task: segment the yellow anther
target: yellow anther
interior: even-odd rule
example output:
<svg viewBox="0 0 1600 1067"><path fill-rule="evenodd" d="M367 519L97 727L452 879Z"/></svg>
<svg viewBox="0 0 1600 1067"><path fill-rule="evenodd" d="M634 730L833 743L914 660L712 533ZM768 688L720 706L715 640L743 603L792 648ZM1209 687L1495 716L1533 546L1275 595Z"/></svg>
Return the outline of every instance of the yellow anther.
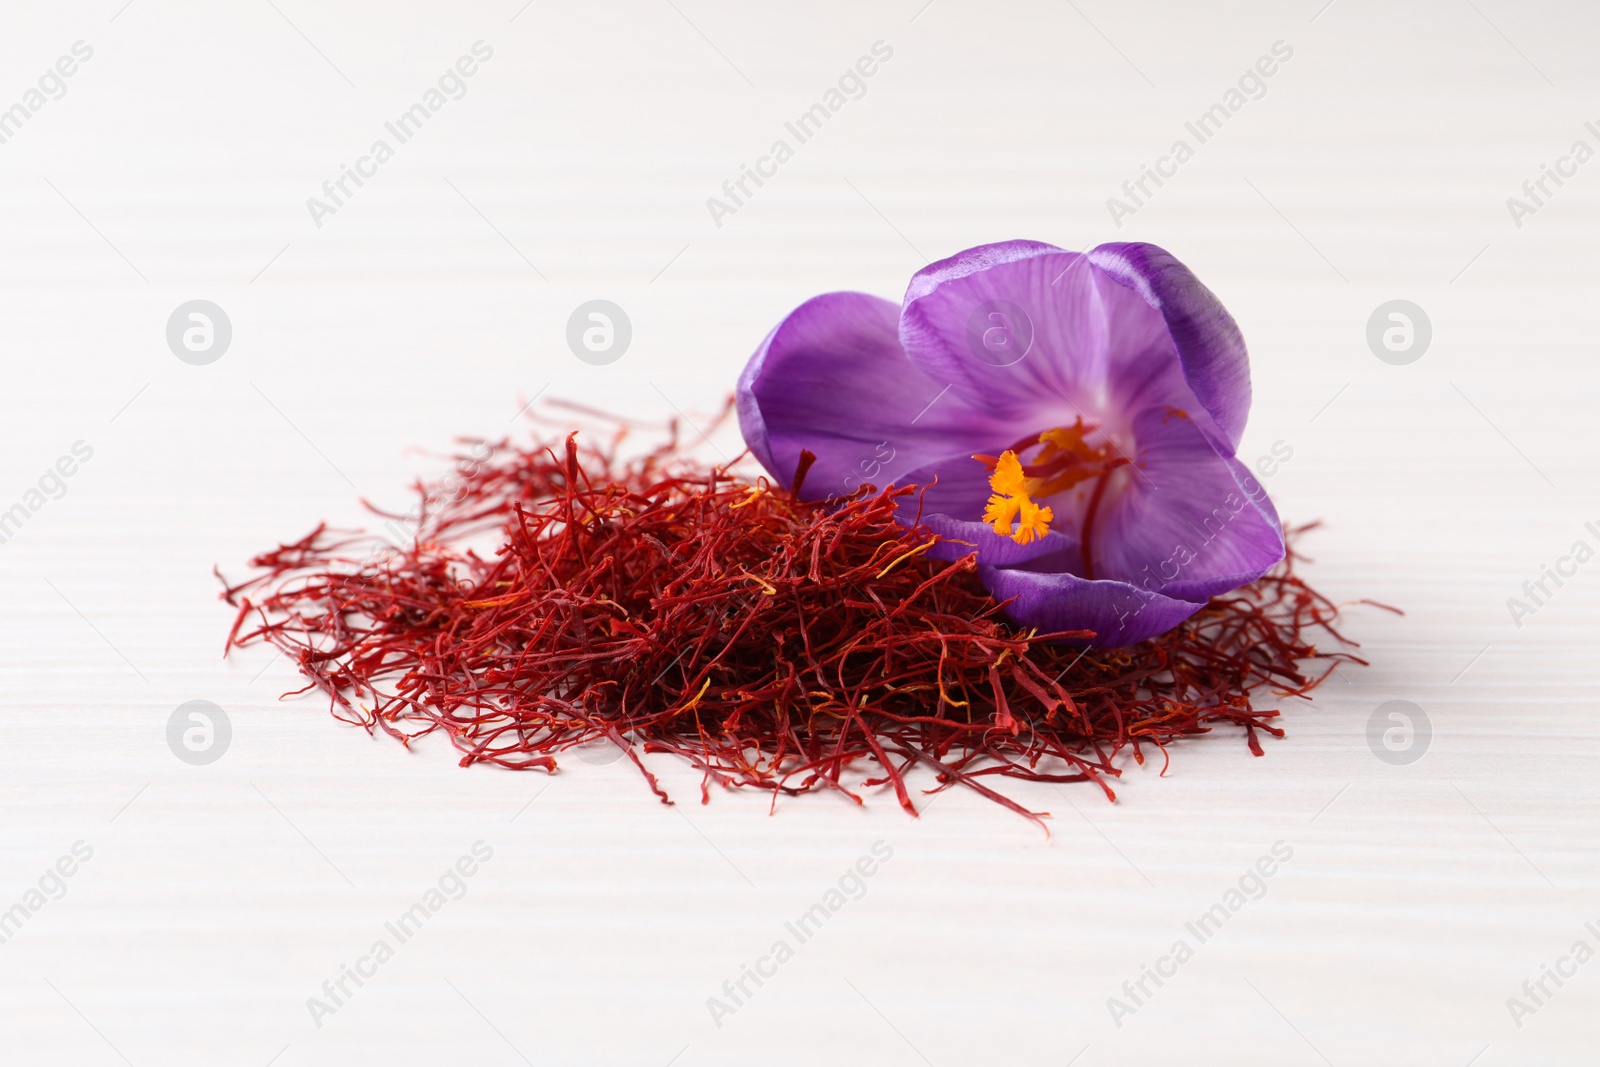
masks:
<svg viewBox="0 0 1600 1067"><path fill-rule="evenodd" d="M1093 429L1079 417L1071 427L1056 427L1039 433L1039 441L1043 447L1035 462L1043 464L1063 455L1071 455L1088 462L1103 460L1104 448L1097 449L1087 444L1086 437Z"/></svg>
<svg viewBox="0 0 1600 1067"><path fill-rule="evenodd" d="M1021 501L1011 497L996 495L992 495L989 500L984 516L984 521L996 530L997 534L1010 535L1012 523L1020 511Z"/></svg>
<svg viewBox="0 0 1600 1067"><path fill-rule="evenodd" d="M1021 516L1017 529L1011 536L1018 544L1027 544L1049 533L1049 524L1054 518L1052 509L1047 506L1041 507L1025 499L1021 505Z"/></svg>
<svg viewBox="0 0 1600 1067"><path fill-rule="evenodd" d="M999 458L990 479L991 488L997 493L1016 496L1027 496L1027 480L1016 452L1007 450Z"/></svg>
<svg viewBox="0 0 1600 1067"><path fill-rule="evenodd" d="M1093 577L1088 541L1095 514L1112 471L1131 462L1107 436L1100 444L1090 445L1088 437L1102 432L1079 417L1071 426L1056 426L1023 438L999 455L981 454L972 456L990 472L991 493L982 520L999 535L1007 536L1019 544L1030 544L1045 537L1056 518L1051 507L1034 501L1068 500L1065 522L1082 527L1075 532L1083 546L1085 577ZM1095 482L1081 521L1076 517L1084 492L1075 488L1084 483ZM1188 417L1176 409L1170 410L1169 417Z"/></svg>
<svg viewBox="0 0 1600 1067"><path fill-rule="evenodd" d="M1027 478L1016 452L1007 449L998 459L989 480L993 493L987 503L984 520L998 534L1010 537L1019 544L1027 544L1047 534L1054 515L1050 507L1039 507L1029 497L1031 479ZM1020 522L1014 531L1012 523L1020 518Z"/></svg>

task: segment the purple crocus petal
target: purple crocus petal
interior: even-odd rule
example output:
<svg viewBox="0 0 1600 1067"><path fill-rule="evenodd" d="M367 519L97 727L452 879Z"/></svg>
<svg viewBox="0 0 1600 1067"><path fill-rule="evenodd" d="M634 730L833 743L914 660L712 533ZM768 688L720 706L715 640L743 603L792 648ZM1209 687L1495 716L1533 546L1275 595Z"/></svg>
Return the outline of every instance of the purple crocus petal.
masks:
<svg viewBox="0 0 1600 1067"><path fill-rule="evenodd" d="M1090 534L1097 575L1130 582L1172 597L1200 602L1258 578L1285 556L1281 523L1263 487L1236 458L1224 454L1189 418L1150 409L1136 418L1133 431L1138 442L1138 467L1123 477L1123 491L1110 499Z"/></svg>
<svg viewBox="0 0 1600 1067"><path fill-rule="evenodd" d="M1162 315L1175 345L1186 381L1233 451L1237 449L1248 415L1252 396L1246 345L1235 321L1219 301L1181 262L1159 246L1143 243L1112 243L1099 246L1086 254L1089 262L1136 292Z"/></svg>
<svg viewBox="0 0 1600 1067"><path fill-rule="evenodd" d="M918 271L906 291L899 337L910 360L935 382L946 382L968 406L1012 422L1016 431L1006 441L1055 425L1071 425L1077 417L1099 426L1153 403L1192 409L1198 405L1184 378L1165 319L1143 296L1093 265L1085 256L1037 242L1015 241L972 249Z"/></svg>
<svg viewBox="0 0 1600 1067"><path fill-rule="evenodd" d="M980 566L980 577L995 599L1008 601L1005 612L1016 624L1046 633L1085 629L1094 631L1096 636L1085 644L1106 648L1130 645L1168 631L1198 611L1204 604L1150 592L1129 583L1114 581L1089 581L1069 572Z"/></svg>
<svg viewBox="0 0 1600 1067"><path fill-rule="evenodd" d="M907 484L902 472L954 455L965 455L1008 437L1015 427L976 411L944 391L908 361L898 341L899 306L863 293L837 292L814 297L791 313L762 343L742 373L737 386L737 408L741 430L753 454L780 484L789 485L804 448L818 457L801 487L803 498L822 499L851 492L861 484Z"/></svg>
<svg viewBox="0 0 1600 1067"><path fill-rule="evenodd" d="M930 558L953 560L976 552L983 564L1001 567L1023 566L1052 569L1077 569L1082 566L1077 541L1053 529L1042 538L1026 544L1020 544L1009 537L996 534L993 529L983 522L957 519L942 513L924 515L922 524L941 538L940 543L926 553Z"/></svg>

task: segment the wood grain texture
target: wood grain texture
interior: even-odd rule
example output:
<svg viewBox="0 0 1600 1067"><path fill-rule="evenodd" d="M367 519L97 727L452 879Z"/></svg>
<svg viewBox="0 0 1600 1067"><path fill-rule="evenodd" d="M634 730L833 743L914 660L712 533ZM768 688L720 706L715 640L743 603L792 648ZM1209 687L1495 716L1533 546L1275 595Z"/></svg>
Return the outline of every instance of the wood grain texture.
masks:
<svg viewBox="0 0 1600 1067"><path fill-rule="evenodd" d="M1520 1020L1506 1002L1598 929L1596 647L1600 562L1587 563L1517 627L1505 603L1600 522L1593 258L1600 163L1585 164L1517 226L1505 202L1583 139L1595 148L1594 9L1575 3L1002 3L736 4L715 0L421 4L96 0L0 14L0 108L11 106L80 39L94 52L0 147L1 511L82 440L94 453L0 549L0 922L80 840L93 855L0 944L0 1059L25 1064L393 1064L1076 1063L1549 1065L1594 1063L1600 963L1587 963ZM1155 241L1179 255L1233 310L1251 347L1256 401L1241 456L1294 449L1268 486L1286 517L1327 521L1307 542L1313 579L1338 598L1386 600L1406 616L1353 607L1348 624L1373 666L1341 671L1259 760L1233 735L1178 746L1169 769L1131 766L1113 806L1089 790L1016 789L1051 818L1051 836L979 799L945 794L914 821L881 795L862 811L823 796L783 803L719 793L704 807L685 768L657 767L680 804L664 808L625 767L574 762L556 777L458 768L442 741L408 750L331 722L319 700L277 701L298 679L264 654L219 658L229 618L211 574L322 520L358 521L360 496L392 507L457 434L495 434L539 391L654 418L716 409L752 347L787 310L813 293L853 287L895 298L925 259L1012 236L1084 248L1109 239ZM1106 205L1281 40L1293 54L1119 229ZM864 86L719 226L706 206L880 40L893 50ZM494 54L319 227L306 206L481 39ZM625 359L593 368L565 350L567 314L596 296L620 303L635 327ZM235 335L211 366L179 363L163 337L172 309L199 297L225 307ZM1366 348L1367 316L1396 297L1426 309L1434 340L1418 363L1391 367ZM225 708L233 741L219 762L189 767L167 749L168 716L194 698ZM1368 748L1368 719L1391 699L1422 707L1433 734L1422 760L1391 767ZM880 840L894 855L804 944L787 929ZM480 840L494 853L404 945L386 930ZM1279 843L1292 854L1204 944L1188 928ZM385 938L396 950L331 1016L315 1020L306 1003ZM796 951L730 1016L706 1006L783 939ZM1128 1016L1107 1008L1182 938L1195 951Z"/></svg>

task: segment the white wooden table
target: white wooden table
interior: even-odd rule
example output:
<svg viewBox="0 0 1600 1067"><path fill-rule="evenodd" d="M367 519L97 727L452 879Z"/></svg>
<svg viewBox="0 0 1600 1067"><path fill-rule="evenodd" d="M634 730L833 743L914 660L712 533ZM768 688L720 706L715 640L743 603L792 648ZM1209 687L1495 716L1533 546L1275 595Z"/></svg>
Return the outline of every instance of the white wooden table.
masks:
<svg viewBox="0 0 1600 1067"><path fill-rule="evenodd" d="M1585 564L1518 627L1505 603L1600 522L1594 260L1600 163L1559 163L1597 111L1593 9L1554 3L1111 4L833 3L796 9L709 0L316 5L300 0L76 0L0 14L0 108L23 105L0 146L1 511L21 502L27 518L0 547L0 936L0 1060L21 1064L336 1064L1126 1063L1500 1065L1594 1063L1600 964L1567 958L1578 940L1600 951L1595 764L1600 561ZM1403 619L1356 608L1347 622L1373 666L1341 671L1259 760L1231 735L1177 746L1169 774L1132 767L1111 806L1089 789L1015 788L1023 802L1052 812L1052 836L980 799L951 793L913 821L882 795L861 811L833 799L719 795L702 808L691 771L657 764L680 805L662 807L624 765L573 764L555 777L459 767L443 740L410 751L331 721L321 700L276 701L298 678L265 653L219 658L230 617L211 574L327 519L357 521L360 496L392 507L457 434L498 433L538 390L648 417L714 409L764 331L809 294L854 287L896 297L925 258L1012 236L1083 248L1113 238L1157 241L1186 260L1235 312L1252 347L1257 401L1243 455L1294 449L1268 485L1285 516L1328 521L1309 541L1312 578L1335 598L1373 597L1405 608ZM707 204L881 40L893 56L735 212L714 221ZM624 306L635 334L622 361L590 367L565 348L567 315L595 297ZM1390 366L1367 348L1368 315L1393 298L1424 308L1433 342L1416 363ZM225 309L233 339L215 363L180 362L164 336L173 309L199 298ZM232 740L216 762L190 766L167 747L168 717L191 699L225 708ZM1421 707L1432 735L1420 760L1393 766L1368 747L1368 719L1391 699ZM1203 145L1186 131L1278 42L1293 52ZM866 887L802 943L788 928L881 841ZM481 41L491 51L404 143L385 131ZM1172 176L1115 226L1107 203L1185 137L1195 150ZM472 875L402 942L389 928L480 841ZM1545 164L1570 172L1517 221L1506 204ZM306 203L347 166L369 172L317 220ZM735 1004L723 987L757 964L771 975ZM1187 926L1220 902L1228 917L1200 938Z"/></svg>

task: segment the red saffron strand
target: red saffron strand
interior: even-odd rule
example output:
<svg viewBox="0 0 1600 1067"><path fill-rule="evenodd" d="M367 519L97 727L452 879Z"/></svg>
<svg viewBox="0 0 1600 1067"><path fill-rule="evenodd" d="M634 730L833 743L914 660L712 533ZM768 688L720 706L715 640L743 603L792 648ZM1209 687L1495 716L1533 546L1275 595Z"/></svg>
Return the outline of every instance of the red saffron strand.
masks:
<svg viewBox="0 0 1600 1067"><path fill-rule="evenodd" d="M1117 469L1129 463L1128 459L1118 459L1111 462L1097 480L1086 509L1080 538L1084 577L1089 580L1095 580L1096 576L1093 561L1091 545L1093 526L1110 478Z"/></svg>
<svg viewBox="0 0 1600 1067"><path fill-rule="evenodd" d="M670 753L700 771L702 801L713 784L793 795L827 788L862 803L859 791L887 786L907 812L918 812L906 773L918 766L934 776L928 794L958 785L1035 820L1041 818L984 780L1097 783L1111 799L1123 752L1142 764L1146 750L1231 725L1260 756L1258 733L1284 736L1263 698L1305 698L1339 662L1363 663L1335 627L1338 609L1294 573L1298 552L1253 584L1215 599L1177 629L1132 648L1083 651L1085 633L1041 634L1016 630L977 580L975 559L929 560L932 531L897 524L896 509L915 487L863 488L825 505L800 502L791 492L682 459L673 422L657 447L633 459L619 453L629 426L618 422L610 437L567 433L558 445L470 441L445 487L420 484L415 535L401 545L323 527L252 560L256 575L222 592L236 611L227 649L266 643L283 650L340 718L403 742L442 731L470 763L553 772L567 749L595 743L620 747L663 803L672 802L641 756ZM1323 651L1310 639L1319 633L1341 649ZM812 457L802 455L795 482L803 480ZM1101 476L1086 525L1108 479ZM1305 674L1312 659L1328 669Z"/></svg>

